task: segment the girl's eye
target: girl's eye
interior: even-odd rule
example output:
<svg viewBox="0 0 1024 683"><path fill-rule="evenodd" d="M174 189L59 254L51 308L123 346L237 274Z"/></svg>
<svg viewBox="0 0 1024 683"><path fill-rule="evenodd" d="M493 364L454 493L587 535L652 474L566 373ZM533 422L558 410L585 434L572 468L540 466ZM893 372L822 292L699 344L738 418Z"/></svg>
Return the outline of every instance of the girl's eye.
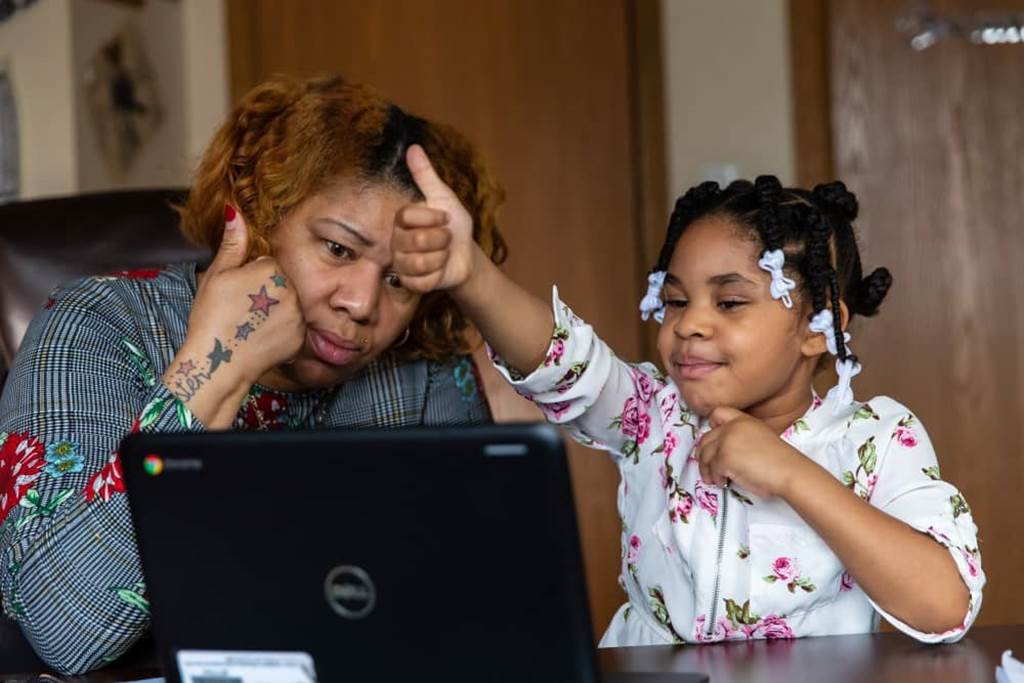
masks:
<svg viewBox="0 0 1024 683"><path fill-rule="evenodd" d="M392 272L389 272L384 274L384 280L387 285L393 288L397 289L402 287L401 281L398 275Z"/></svg>
<svg viewBox="0 0 1024 683"><path fill-rule="evenodd" d="M748 302L741 300L724 300L719 302L719 307L724 310L733 310L738 308L746 304Z"/></svg>
<svg viewBox="0 0 1024 683"><path fill-rule="evenodd" d="M664 299L664 305L668 308L681 309L685 307L688 301L681 299Z"/></svg>
<svg viewBox="0 0 1024 683"><path fill-rule="evenodd" d="M341 244L329 240L325 240L325 244L326 248L331 255L336 258L346 260L353 260L355 256L354 252L349 248Z"/></svg>

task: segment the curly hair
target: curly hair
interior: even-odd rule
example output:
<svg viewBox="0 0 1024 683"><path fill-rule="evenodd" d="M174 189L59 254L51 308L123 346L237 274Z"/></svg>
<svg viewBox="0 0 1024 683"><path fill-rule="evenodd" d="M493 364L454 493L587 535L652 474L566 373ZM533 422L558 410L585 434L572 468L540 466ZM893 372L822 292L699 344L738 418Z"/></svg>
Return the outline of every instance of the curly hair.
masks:
<svg viewBox="0 0 1024 683"><path fill-rule="evenodd" d="M277 75L246 94L212 140L202 158L185 203L178 207L183 235L194 243L216 251L222 238L224 205L230 203L244 215L250 230L249 258L270 254L270 236L277 225L303 201L343 178L389 185L422 199L404 159L410 145L421 144L441 178L451 187L473 219L475 240L494 263L503 263L508 249L496 225L496 211L504 197L502 189L488 174L470 143L453 128L408 114L366 86L348 83L339 77L322 77L300 81ZM423 358L442 362L473 349L479 337L446 292L431 292L422 298L409 326L409 339L391 351L403 360Z"/></svg>
<svg viewBox="0 0 1024 683"><path fill-rule="evenodd" d="M768 250L783 249L787 274L797 278L802 291L812 304L809 319L831 305L832 311L839 311L840 300L845 303L851 315L871 316L876 314L892 283L891 273L885 267L877 268L864 278L858 246L852 225L858 214L857 198L841 181L816 186L811 192L800 188L784 188L775 176L760 176L754 181L736 180L723 189L716 182L707 181L691 188L676 201L655 271L666 271L679 239L688 226L705 217L723 217L746 229ZM841 316L833 315L833 333L840 359L855 358L848 350L843 339Z"/></svg>

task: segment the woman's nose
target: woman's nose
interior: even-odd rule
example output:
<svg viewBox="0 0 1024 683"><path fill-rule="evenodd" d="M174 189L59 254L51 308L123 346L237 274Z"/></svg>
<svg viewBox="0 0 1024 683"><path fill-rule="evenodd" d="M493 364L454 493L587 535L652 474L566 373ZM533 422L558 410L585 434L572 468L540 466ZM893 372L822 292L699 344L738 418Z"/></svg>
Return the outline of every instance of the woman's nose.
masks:
<svg viewBox="0 0 1024 683"><path fill-rule="evenodd" d="M373 322L376 318L382 287L382 270L374 263L356 263L349 267L338 271L330 301L331 307L337 311L345 311L353 321L365 324Z"/></svg>

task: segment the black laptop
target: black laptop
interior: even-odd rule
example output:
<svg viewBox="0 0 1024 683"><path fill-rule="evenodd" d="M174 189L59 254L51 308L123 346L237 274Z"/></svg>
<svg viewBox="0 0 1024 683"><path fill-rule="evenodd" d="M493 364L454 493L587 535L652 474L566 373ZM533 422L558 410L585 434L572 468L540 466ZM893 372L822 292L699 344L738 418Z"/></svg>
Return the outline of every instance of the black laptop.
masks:
<svg viewBox="0 0 1024 683"><path fill-rule="evenodd" d="M160 657L168 681L187 683L291 683L422 680L473 681L599 681L566 457L559 433L547 424L464 428L302 432L130 435L122 445L121 454ZM679 683L707 679L699 676L671 678Z"/></svg>

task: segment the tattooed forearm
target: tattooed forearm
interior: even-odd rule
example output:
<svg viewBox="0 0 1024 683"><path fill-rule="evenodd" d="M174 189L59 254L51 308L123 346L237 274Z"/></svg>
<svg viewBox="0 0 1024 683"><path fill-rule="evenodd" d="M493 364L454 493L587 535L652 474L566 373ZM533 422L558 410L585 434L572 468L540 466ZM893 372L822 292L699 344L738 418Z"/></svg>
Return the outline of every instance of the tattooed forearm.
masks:
<svg viewBox="0 0 1024 683"><path fill-rule="evenodd" d="M237 327L234 337L225 343L219 338L214 338L212 350L205 357L209 360L198 365L194 359L187 359L181 362L167 385L172 394L184 403L188 403L211 378L221 365L230 363L235 350L248 341L249 336L269 318L272 307L281 302L269 296L266 285L260 287L259 292L247 295L251 301L248 318ZM286 288L286 278L275 272L269 279L276 288Z"/></svg>

